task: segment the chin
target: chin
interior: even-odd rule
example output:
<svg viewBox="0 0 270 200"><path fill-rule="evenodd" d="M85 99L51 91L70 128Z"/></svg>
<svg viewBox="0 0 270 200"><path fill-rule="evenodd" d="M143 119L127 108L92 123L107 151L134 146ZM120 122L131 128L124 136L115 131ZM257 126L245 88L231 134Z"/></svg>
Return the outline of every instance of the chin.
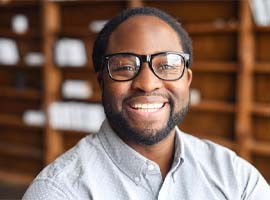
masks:
<svg viewBox="0 0 270 200"><path fill-rule="evenodd" d="M158 143L167 137L175 127L175 123L171 123L172 120L168 119L166 123L162 123L165 125L163 127L159 127L161 123L155 123L151 122L147 123L141 122L136 123L132 120L131 122L123 113L114 113L110 112L110 113L106 112L106 115L112 128L119 136L121 138L125 141L132 141L133 143L145 145L153 145ZM130 125L133 124L132 126Z"/></svg>
<svg viewBox="0 0 270 200"><path fill-rule="evenodd" d="M169 115L166 120L162 120L162 122L156 121L151 121L147 122L143 121L139 121L136 119L129 118L127 114L123 111L117 112L112 108L111 104L105 104L103 102L105 113L110 125L117 135L125 141L132 141L133 143L147 145L153 145L158 143L167 137L177 125L179 125L188 110L188 104L181 109L177 112L173 113L174 107L173 103L170 104L170 111Z"/></svg>

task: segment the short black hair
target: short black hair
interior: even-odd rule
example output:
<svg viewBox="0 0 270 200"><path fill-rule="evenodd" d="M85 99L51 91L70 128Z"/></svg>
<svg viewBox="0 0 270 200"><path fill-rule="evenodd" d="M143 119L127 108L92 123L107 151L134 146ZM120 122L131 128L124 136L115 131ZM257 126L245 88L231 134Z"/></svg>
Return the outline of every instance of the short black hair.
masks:
<svg viewBox="0 0 270 200"><path fill-rule="evenodd" d="M174 18L168 14L156 8L148 7L141 7L137 8L127 9L121 12L109 21L103 28L97 36L93 49L92 57L94 68L96 72L100 71L102 68L102 57L106 54L109 38L112 32L123 22L129 18L133 16L141 15L152 16L156 17L162 20L172 27L177 33L181 43L184 53L190 54L190 59L188 65L189 67L192 62L192 47L191 40L188 34L178 21Z"/></svg>

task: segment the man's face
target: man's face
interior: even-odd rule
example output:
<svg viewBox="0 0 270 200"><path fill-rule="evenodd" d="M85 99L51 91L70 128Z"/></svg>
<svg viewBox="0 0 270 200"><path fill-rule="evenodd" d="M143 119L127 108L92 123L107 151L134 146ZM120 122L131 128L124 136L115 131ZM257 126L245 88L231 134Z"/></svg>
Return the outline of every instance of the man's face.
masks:
<svg viewBox="0 0 270 200"><path fill-rule="evenodd" d="M155 76L149 67L149 63L143 63L142 68L138 75L133 80L122 82L115 81L110 78L106 69L103 70L100 81L102 92L102 99L106 115L110 124L116 133L125 141L131 143L151 145L159 142L172 132L174 128L182 119L188 108L189 96L189 88L192 78L192 73L190 69L186 69L182 78L175 81L164 81ZM107 54L120 53L126 52L144 55L167 51L183 52L177 33L168 25L158 18L151 16L136 16L128 19L118 26L110 36L107 50Z"/></svg>

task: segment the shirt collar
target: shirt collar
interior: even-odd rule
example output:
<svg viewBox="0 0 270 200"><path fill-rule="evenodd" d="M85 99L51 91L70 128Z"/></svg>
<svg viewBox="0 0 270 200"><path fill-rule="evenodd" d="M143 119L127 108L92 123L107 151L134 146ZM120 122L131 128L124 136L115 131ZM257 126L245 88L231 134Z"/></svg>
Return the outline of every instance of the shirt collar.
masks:
<svg viewBox="0 0 270 200"><path fill-rule="evenodd" d="M125 143L123 141L112 129L106 119L103 123L98 134L97 134L106 152L119 169L124 173L137 184L142 172L147 164L147 163L152 162L137 152ZM184 158L184 152L183 143L181 137L181 132L177 126L176 128L175 147L175 151L174 160L172 165L171 172L173 173L180 167L183 162Z"/></svg>
<svg viewBox="0 0 270 200"><path fill-rule="evenodd" d="M180 129L178 127L174 128L176 129L175 140L175 151L174 160L172 164L171 171L173 173L181 166L184 161L185 154L184 147L183 137L181 137L182 133Z"/></svg>
<svg viewBox="0 0 270 200"><path fill-rule="evenodd" d="M109 124L107 120L105 120L102 125L98 134L97 134L103 146L103 147L111 159L116 165L124 173L135 182L137 183L147 159L141 155L122 141L122 140L112 129Z"/></svg>

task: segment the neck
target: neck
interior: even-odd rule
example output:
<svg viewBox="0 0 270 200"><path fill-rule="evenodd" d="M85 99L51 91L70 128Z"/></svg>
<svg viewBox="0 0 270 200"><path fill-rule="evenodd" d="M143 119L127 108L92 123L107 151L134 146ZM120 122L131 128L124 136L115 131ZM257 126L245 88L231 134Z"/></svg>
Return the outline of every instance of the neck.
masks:
<svg viewBox="0 0 270 200"><path fill-rule="evenodd" d="M175 134L175 130L173 130L167 137L158 143L153 145L146 145L138 144L130 142L127 141L126 143L139 153L148 159L153 161L159 165L163 179L164 180L171 167L172 162L173 162L175 146L174 143Z"/></svg>

